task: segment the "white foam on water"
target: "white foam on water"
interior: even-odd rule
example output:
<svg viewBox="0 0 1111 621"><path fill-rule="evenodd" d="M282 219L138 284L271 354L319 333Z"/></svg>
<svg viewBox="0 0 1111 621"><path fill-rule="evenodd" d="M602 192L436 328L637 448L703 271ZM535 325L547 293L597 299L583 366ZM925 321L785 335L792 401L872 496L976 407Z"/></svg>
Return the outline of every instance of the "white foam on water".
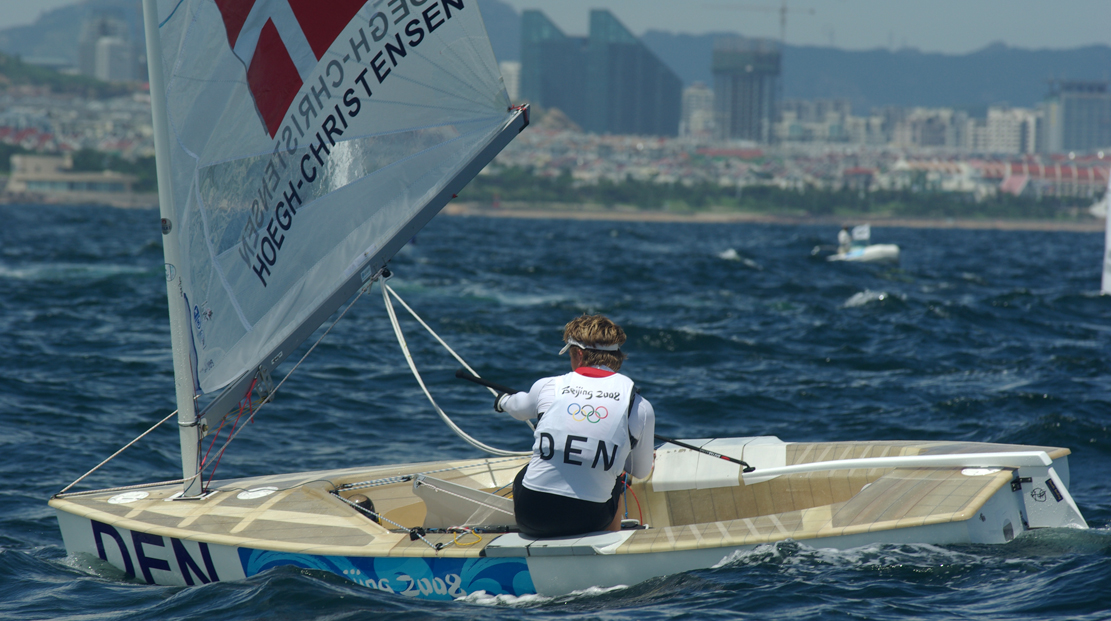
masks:
<svg viewBox="0 0 1111 621"><path fill-rule="evenodd" d="M105 278L123 274L141 274L150 271L147 267L112 265L64 263L47 263L45 264L30 264L19 267L11 267L0 265L0 278L28 281L67 281Z"/></svg>
<svg viewBox="0 0 1111 621"><path fill-rule="evenodd" d="M485 606L524 607L531 607L543 604L554 600L554 598L542 596L534 594L518 596L504 594L492 595L483 590L479 590L456 600L473 604Z"/></svg>
<svg viewBox="0 0 1111 621"><path fill-rule="evenodd" d="M479 605L490 606L500 606L517 608L534 607L557 601L564 603L579 599L592 597L626 589L626 584L608 587L592 587L581 590L577 590L559 597L551 597L533 594L517 596L503 594L499 595L491 595L483 591L476 591L456 600Z"/></svg>
<svg viewBox="0 0 1111 621"><path fill-rule="evenodd" d="M816 548L791 540L767 544L762 544L753 549L736 551L721 560L713 568L770 564L799 569L818 565L848 568L881 567L896 565L911 565L934 566L941 564L969 565L976 562L977 556L930 544L874 544L850 549Z"/></svg>
<svg viewBox="0 0 1111 621"><path fill-rule="evenodd" d="M868 290L857 293L850 297L842 306L844 308L852 308L864 306L870 303L884 301L890 298L905 299L905 296L893 295L887 292L879 292Z"/></svg>
<svg viewBox="0 0 1111 621"><path fill-rule="evenodd" d="M740 262L747 267L757 270L761 270L763 269L761 265L755 261L749 258L741 256L735 249L731 248L716 254L719 259L730 261Z"/></svg>

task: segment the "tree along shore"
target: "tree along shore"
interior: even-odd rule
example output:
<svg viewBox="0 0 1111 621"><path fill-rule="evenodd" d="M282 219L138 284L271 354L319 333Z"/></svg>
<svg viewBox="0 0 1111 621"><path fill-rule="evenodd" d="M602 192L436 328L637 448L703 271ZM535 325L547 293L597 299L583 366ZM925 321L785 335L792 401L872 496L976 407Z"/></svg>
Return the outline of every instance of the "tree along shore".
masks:
<svg viewBox="0 0 1111 621"><path fill-rule="evenodd" d="M797 190L762 185L739 188L705 182L688 185L677 183L656 183L628 178L620 183L605 179L590 185L578 185L567 172L555 177L539 176L524 168L506 168L494 174L480 175L459 193L459 201L495 206L526 203L535 207L560 210L575 209L628 211L631 207L643 212L682 214L737 212L781 217L935 219L997 219L1095 221L1086 209L1092 201L1077 198L1048 196L1040 197L1015 196L1003 193L977 201L969 194L916 189L893 191L828 190L812 188Z"/></svg>

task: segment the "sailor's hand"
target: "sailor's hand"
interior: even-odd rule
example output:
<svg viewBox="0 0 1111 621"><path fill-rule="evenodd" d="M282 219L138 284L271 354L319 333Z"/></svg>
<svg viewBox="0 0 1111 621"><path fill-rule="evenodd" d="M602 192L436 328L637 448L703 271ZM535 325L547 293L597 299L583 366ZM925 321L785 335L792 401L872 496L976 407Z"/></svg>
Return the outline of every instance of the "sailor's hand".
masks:
<svg viewBox="0 0 1111 621"><path fill-rule="evenodd" d="M510 396L505 393L498 393L495 398L494 406L494 410L500 413L504 412L504 400Z"/></svg>

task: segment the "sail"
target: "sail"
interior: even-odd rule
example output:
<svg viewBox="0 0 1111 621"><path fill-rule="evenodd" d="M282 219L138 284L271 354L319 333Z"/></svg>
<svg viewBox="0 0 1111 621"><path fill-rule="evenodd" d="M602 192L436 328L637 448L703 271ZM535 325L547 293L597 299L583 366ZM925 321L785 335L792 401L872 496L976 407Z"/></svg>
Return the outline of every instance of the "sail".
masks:
<svg viewBox="0 0 1111 621"><path fill-rule="evenodd" d="M178 264L167 268L181 277L181 302L186 308L195 391L208 394L291 352L278 350L309 321L331 313L353 279L367 280L370 260L397 246L396 238L409 235L418 217L480 153L492 158L489 148L513 115L475 0L157 0L158 36L168 124L170 223L163 231L178 238Z"/></svg>
<svg viewBox="0 0 1111 621"><path fill-rule="evenodd" d="M870 240L870 224L866 223L861 225L854 226L851 232L853 242L859 242L868 243Z"/></svg>
<svg viewBox="0 0 1111 621"><path fill-rule="evenodd" d="M1111 295L1111 169L1107 170L1108 182L1108 188L1103 200L1105 207L1104 213L1105 223L1105 243L1103 264L1101 286L1101 294L1106 295Z"/></svg>

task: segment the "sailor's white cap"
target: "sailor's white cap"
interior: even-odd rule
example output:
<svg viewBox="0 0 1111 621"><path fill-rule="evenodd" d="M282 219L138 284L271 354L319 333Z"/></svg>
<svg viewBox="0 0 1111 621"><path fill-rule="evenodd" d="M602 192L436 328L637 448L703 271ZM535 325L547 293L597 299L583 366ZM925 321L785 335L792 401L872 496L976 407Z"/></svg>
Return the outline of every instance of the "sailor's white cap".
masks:
<svg viewBox="0 0 1111 621"><path fill-rule="evenodd" d="M604 351L619 351L621 346L617 344L609 345L598 345L594 344L588 345L581 343L574 339L569 338L564 347L560 350L559 355L563 355L568 351L570 347L575 346L585 350Z"/></svg>

